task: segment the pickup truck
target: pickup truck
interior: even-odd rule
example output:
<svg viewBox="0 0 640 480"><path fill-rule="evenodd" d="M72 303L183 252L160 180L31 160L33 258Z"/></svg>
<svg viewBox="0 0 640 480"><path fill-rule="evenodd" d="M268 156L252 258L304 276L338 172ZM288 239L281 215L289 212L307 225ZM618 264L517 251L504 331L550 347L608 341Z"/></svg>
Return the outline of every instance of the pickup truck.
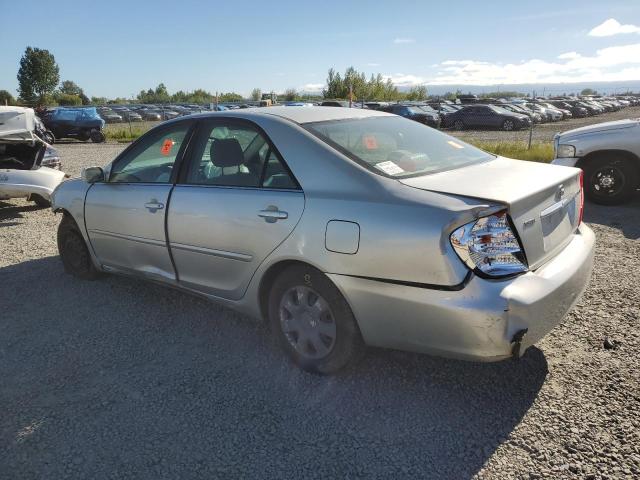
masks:
<svg viewBox="0 0 640 480"><path fill-rule="evenodd" d="M626 202L634 195L640 186L640 119L628 119L616 121L606 122L579 128L554 135L554 159L552 164L582 168L584 172L584 190L588 199L595 203L607 205L614 205Z"/></svg>

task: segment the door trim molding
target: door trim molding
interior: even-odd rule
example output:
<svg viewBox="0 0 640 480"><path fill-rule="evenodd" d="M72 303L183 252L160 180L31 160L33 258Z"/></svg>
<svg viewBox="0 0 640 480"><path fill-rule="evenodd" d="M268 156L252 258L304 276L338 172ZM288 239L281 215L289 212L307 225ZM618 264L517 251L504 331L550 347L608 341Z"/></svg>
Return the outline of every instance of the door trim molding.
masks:
<svg viewBox="0 0 640 480"><path fill-rule="evenodd" d="M157 246L166 247L165 240L158 240L146 238L117 233L101 230L95 229L91 229L87 231L91 234L95 234L115 238L132 241L138 243L147 244Z"/></svg>
<svg viewBox="0 0 640 480"><path fill-rule="evenodd" d="M170 242L170 248L196 253L214 256L246 262L250 262L254 259L252 255L235 252L226 251L194 246L178 243Z"/></svg>

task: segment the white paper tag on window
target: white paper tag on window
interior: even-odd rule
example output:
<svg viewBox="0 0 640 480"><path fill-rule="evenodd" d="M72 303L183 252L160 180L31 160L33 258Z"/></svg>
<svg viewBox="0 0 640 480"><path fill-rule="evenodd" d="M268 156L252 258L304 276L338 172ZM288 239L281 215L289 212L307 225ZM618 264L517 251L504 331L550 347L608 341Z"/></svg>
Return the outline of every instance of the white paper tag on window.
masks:
<svg viewBox="0 0 640 480"><path fill-rule="evenodd" d="M387 161L376 164L376 167L380 169L386 173L390 175L394 175L399 174L404 172L404 170L399 166L393 162L391 161Z"/></svg>

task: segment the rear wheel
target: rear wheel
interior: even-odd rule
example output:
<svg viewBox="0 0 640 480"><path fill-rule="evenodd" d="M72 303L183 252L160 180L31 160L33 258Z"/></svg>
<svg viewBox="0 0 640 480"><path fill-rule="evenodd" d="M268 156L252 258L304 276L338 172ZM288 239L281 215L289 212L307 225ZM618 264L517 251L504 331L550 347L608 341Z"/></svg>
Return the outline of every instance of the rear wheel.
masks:
<svg viewBox="0 0 640 480"><path fill-rule="evenodd" d="M65 272L82 279L89 280L93 280L99 277L100 273L93 264L85 241L75 222L71 216L65 214L62 219L57 232L57 241L59 253L64 267Z"/></svg>
<svg viewBox="0 0 640 480"><path fill-rule="evenodd" d="M98 130L93 130L90 134L90 138L93 143L100 143L105 141L105 137L102 131Z"/></svg>
<svg viewBox="0 0 640 480"><path fill-rule="evenodd" d="M463 130L465 129L465 125L463 121L461 120L455 120L454 124L454 128L457 130Z"/></svg>
<svg viewBox="0 0 640 480"><path fill-rule="evenodd" d="M333 373L360 359L364 352L364 344L354 316L347 302L337 288L323 273L312 267L300 265L291 267L283 271L277 278L269 294L269 318L272 330L277 337L282 347L291 359L304 370L325 374Z"/></svg>
<svg viewBox="0 0 640 480"><path fill-rule="evenodd" d="M585 193L588 199L595 203L606 205L616 205L628 201L638 186L638 165L634 165L628 158L622 155L612 154L591 159L583 166L584 172Z"/></svg>
<svg viewBox="0 0 640 480"><path fill-rule="evenodd" d="M502 129L505 131L510 131L514 130L515 126L514 121L509 119L504 120L504 121L502 125Z"/></svg>

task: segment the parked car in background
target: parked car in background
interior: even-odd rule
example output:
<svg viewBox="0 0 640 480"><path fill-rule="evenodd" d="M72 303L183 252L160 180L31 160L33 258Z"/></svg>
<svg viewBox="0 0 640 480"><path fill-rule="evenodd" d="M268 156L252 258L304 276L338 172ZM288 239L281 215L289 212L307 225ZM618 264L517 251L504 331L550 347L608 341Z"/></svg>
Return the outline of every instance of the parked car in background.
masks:
<svg viewBox="0 0 640 480"><path fill-rule="evenodd" d="M81 278L94 278L101 272L116 272L149 279L205 296L255 317L268 319L272 331L289 357L304 369L329 374L357 360L366 344L485 361L516 358L557 324L579 299L591 273L595 235L583 222L579 169L499 158L420 123L376 110L272 107L266 110L240 110L177 119L158 126L139 138L106 167L85 168L80 179L65 182L53 193L53 210L63 213L58 232L58 245L64 270Z"/></svg>
<svg viewBox="0 0 640 480"><path fill-rule="evenodd" d="M434 128L440 128L441 120L437 112L428 106L395 104L381 107L380 110L398 115L424 124Z"/></svg>
<svg viewBox="0 0 640 480"><path fill-rule="evenodd" d="M527 115L533 123L541 123L542 117L540 114L527 109L521 106L508 103L502 103L496 106L498 106L514 113Z"/></svg>
<svg viewBox="0 0 640 480"><path fill-rule="evenodd" d="M584 169L584 187L587 198L596 203L611 205L623 203L629 200L640 187L640 119L629 119L592 125L557 134L554 138L555 159L551 163L558 165L577 167Z"/></svg>
<svg viewBox="0 0 640 480"><path fill-rule="evenodd" d="M320 106L337 107L349 108L349 103L348 101L336 100L325 100L320 103Z"/></svg>
<svg viewBox="0 0 640 480"><path fill-rule="evenodd" d="M142 117L143 120L154 121L158 121L162 119L161 115L158 111L149 109L141 109L136 112Z"/></svg>
<svg viewBox="0 0 640 480"><path fill-rule="evenodd" d="M29 108L0 106L0 200L15 198L25 198L44 208L50 206L50 196L52 192L64 179L65 175L61 170L60 158L56 150L41 139L36 133L38 119L33 110Z"/></svg>
<svg viewBox="0 0 640 480"><path fill-rule="evenodd" d="M562 109L569 110L575 118L582 118L586 117L590 114L587 109L578 105L570 105L567 101L563 100L550 100L550 104Z"/></svg>
<svg viewBox="0 0 640 480"><path fill-rule="evenodd" d="M99 116L95 107L80 107L76 108L57 108L51 113L42 119L45 125L54 135L56 139L67 138L73 138L84 141L90 140L95 143L104 142L105 137L102 131L105 121Z"/></svg>
<svg viewBox="0 0 640 480"><path fill-rule="evenodd" d="M124 121L133 122L138 122L143 120L142 116L138 113L134 111L125 111L127 112L122 112L122 116Z"/></svg>
<svg viewBox="0 0 640 480"><path fill-rule="evenodd" d="M476 104L465 106L459 110L446 116L446 126L455 128L457 130L463 130L469 128L494 129L499 129L507 131L518 130L522 128L527 128L531 125L531 121L527 115L512 112L494 105L489 105Z"/></svg>

